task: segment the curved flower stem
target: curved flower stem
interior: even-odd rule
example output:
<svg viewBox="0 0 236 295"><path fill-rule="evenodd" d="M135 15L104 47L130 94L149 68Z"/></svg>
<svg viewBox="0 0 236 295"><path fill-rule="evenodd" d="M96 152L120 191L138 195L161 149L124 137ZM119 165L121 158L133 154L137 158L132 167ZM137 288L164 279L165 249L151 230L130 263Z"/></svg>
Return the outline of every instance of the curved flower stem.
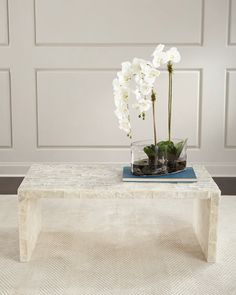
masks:
<svg viewBox="0 0 236 295"><path fill-rule="evenodd" d="M169 77L169 85L168 102L168 140L171 141L171 131L172 115L172 81L173 67L171 62L168 62L167 69L168 67Z"/></svg>
<svg viewBox="0 0 236 295"><path fill-rule="evenodd" d="M152 107L153 123L154 139L154 144L157 145L157 139L156 124L155 113L155 109L156 95L154 91L152 90L151 98L152 100Z"/></svg>

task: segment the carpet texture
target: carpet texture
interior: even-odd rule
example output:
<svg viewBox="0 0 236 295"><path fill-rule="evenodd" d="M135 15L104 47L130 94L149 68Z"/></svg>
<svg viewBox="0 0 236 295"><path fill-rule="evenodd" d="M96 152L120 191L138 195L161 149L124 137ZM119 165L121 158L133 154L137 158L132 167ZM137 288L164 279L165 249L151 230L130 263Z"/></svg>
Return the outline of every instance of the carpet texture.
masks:
<svg viewBox="0 0 236 295"><path fill-rule="evenodd" d="M43 228L31 260L27 263L20 263L18 249L17 206L17 196L0 196L0 295L52 295L56 294L71 295L167 295L236 295L236 197L223 197L220 210L219 245L218 263L214 264L206 263L192 229L192 201L178 200L67 200L43 200Z"/></svg>

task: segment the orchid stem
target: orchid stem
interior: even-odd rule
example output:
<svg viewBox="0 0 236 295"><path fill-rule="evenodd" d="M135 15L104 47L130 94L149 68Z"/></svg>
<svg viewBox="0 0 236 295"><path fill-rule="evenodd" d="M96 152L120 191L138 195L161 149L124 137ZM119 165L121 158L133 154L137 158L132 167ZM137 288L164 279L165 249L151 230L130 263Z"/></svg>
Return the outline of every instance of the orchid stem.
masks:
<svg viewBox="0 0 236 295"><path fill-rule="evenodd" d="M167 68L168 68L169 76L169 85L168 102L168 140L171 141L171 131L172 115L172 79L173 69L172 64L173 63L169 62Z"/></svg>
<svg viewBox="0 0 236 295"><path fill-rule="evenodd" d="M155 107L156 95L152 89L152 96L151 94L152 102L152 107L153 123L154 139L154 144L157 145L157 137L156 126L155 111Z"/></svg>

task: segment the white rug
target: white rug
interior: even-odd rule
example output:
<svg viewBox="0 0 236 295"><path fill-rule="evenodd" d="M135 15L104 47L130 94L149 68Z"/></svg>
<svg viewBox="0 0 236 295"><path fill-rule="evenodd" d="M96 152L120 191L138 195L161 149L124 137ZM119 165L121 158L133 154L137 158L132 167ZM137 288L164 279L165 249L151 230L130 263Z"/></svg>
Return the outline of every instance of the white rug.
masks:
<svg viewBox="0 0 236 295"><path fill-rule="evenodd" d="M206 263L193 232L191 224L192 210L192 201L174 200L137 200L118 200L114 201L104 200L51 200L47 204L43 202L43 230L40 236L31 261L27 263L19 263L18 257L17 200L15 196L0 196L0 295L35 295L39 294L50 295L58 294L69 295L127 295L165 295L197 295L236 295L236 197L223 197L221 207L218 263L214 264Z"/></svg>

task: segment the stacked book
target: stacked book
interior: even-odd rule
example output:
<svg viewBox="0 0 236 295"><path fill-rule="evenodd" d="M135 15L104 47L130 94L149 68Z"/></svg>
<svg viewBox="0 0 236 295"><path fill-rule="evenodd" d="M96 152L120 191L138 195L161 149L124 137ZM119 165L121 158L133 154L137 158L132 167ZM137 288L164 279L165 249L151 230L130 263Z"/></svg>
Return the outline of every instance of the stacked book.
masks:
<svg viewBox="0 0 236 295"><path fill-rule="evenodd" d="M193 168L192 167L188 167L183 171L176 173L165 174L159 175L145 175L137 176L132 174L131 169L129 166L123 168L123 181L126 182L148 182L169 183L186 183L197 182L197 178Z"/></svg>

